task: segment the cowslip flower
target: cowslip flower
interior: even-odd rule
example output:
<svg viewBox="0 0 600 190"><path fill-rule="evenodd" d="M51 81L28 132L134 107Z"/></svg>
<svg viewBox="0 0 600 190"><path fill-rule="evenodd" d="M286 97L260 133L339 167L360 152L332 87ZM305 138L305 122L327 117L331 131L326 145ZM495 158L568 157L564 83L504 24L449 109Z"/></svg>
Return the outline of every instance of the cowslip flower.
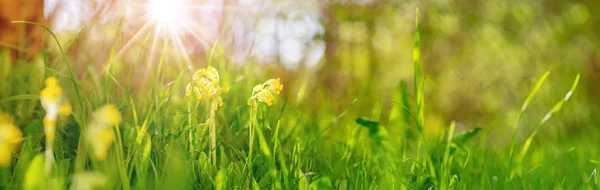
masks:
<svg viewBox="0 0 600 190"><path fill-rule="evenodd" d="M97 160L105 160L114 140L115 140L115 135L111 126L118 125L123 121L121 115L116 106L112 104L108 104L100 108L93 113L93 118L89 125L87 132L87 138L93 150L94 155Z"/></svg>
<svg viewBox="0 0 600 190"><path fill-rule="evenodd" d="M222 92L228 92L229 88L220 86L220 79L218 71L214 68L210 66L206 67L208 68L197 70L193 75L192 81L187 85L185 94L189 97L193 95L199 100L206 98L210 104L210 112L208 121L210 128L210 136L211 158L213 163L216 167L217 158L216 157L216 122L215 113L219 106L223 106L223 100L220 96Z"/></svg>
<svg viewBox="0 0 600 190"><path fill-rule="evenodd" d="M8 166L11 162L12 158L12 154L16 152L20 143L22 139L22 134L19 128L12 124L10 114L0 112L0 167L4 167Z"/></svg>
<svg viewBox="0 0 600 190"><path fill-rule="evenodd" d="M256 85L253 89L252 95L249 99L247 103L251 107L250 114L250 123L248 128L249 130L249 150L248 163L252 158L254 144L254 140L257 124L256 126L257 118L257 110L259 102L263 102L270 106L271 106L275 98L274 94L279 94L283 90L283 86L281 83L279 78L275 79L270 79L265 82L261 84ZM271 154L267 149L262 149L266 156ZM262 136L260 132L261 132L259 127L258 131L260 136Z"/></svg>
<svg viewBox="0 0 600 190"><path fill-rule="evenodd" d="M283 86L280 82L279 78L275 79L270 79L265 82L266 83L256 85L253 89L252 95L248 101L248 105L250 105L253 109L257 109L258 103L259 101L265 103L269 106L271 106L274 99L275 99L274 95L280 94L281 90L283 90Z"/></svg>
<svg viewBox="0 0 600 190"><path fill-rule="evenodd" d="M192 81L187 85L186 90L186 96L190 96L194 95L199 101L206 97L210 101L212 101L212 105L211 109L216 110L218 109L218 107L223 105L223 101L220 95L223 92L228 92L230 88L226 87L220 87L219 82L220 78L218 72L215 68L209 66L205 69L201 69L196 71L193 75Z"/></svg>
<svg viewBox="0 0 600 190"><path fill-rule="evenodd" d="M40 93L41 104L46 111L46 115L43 121L45 127L46 137L50 139L50 140L54 140L55 136L55 127L58 116L69 116L72 112L72 108L63 95L63 90L58 81L55 77L50 77L45 80L45 84L46 86Z"/></svg>
<svg viewBox="0 0 600 190"><path fill-rule="evenodd" d="M59 83L57 78L53 77L50 77L45 80L45 87L40 93L40 98L42 106L46 111L46 114L43 120L44 130L46 138L46 148L45 152L46 158L46 173L49 174L51 170L51 167L53 159L53 143L55 139L56 123L59 116L69 116L72 112L72 108L71 106L63 95L63 90Z"/></svg>

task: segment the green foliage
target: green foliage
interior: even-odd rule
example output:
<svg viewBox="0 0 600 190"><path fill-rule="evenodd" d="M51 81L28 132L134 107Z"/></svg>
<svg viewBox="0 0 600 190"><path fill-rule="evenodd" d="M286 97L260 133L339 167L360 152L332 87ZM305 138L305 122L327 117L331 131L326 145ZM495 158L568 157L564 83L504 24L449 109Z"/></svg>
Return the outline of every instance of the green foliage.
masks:
<svg viewBox="0 0 600 190"><path fill-rule="evenodd" d="M452 139L452 142L462 144L466 143L467 141L471 139L481 131L481 128L476 128L472 130L463 134L457 136Z"/></svg>
<svg viewBox="0 0 600 190"><path fill-rule="evenodd" d="M32 190L37 190L46 189L47 186L45 178L46 179L44 168L45 168L44 156L42 154L38 154L33 160L29 165L29 166L25 175L25 181L24 179L23 189Z"/></svg>

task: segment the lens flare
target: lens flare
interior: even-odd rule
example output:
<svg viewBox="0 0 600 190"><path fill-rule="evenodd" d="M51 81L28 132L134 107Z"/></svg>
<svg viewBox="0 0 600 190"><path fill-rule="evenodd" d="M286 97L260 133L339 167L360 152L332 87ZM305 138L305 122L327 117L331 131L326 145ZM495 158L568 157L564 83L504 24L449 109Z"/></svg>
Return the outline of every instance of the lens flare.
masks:
<svg viewBox="0 0 600 190"><path fill-rule="evenodd" d="M190 16L186 14L187 6L185 0L150 0L147 5L146 10L151 22L155 24L159 27L166 27L172 31L176 32L181 30L181 23L189 22Z"/></svg>
<svg viewBox="0 0 600 190"><path fill-rule="evenodd" d="M179 10L183 10L185 6L184 2L181 0L174 0L170 1L164 0L151 0L147 8L149 10L147 10L151 18L161 23L162 24L167 24L172 21L177 19L180 17Z"/></svg>
<svg viewBox="0 0 600 190"><path fill-rule="evenodd" d="M123 15L123 27L127 31L125 43L118 49L112 61L122 57L127 50L134 46L141 45L147 52L148 58L147 65L149 70L158 61L160 56L171 57L178 69L189 68L190 73L194 71L190 54L201 52L211 48L218 35L222 26L224 12L255 10L255 7L239 7L235 5L229 5L221 0L133 0L129 3L125 4L124 14L118 11L117 15Z"/></svg>

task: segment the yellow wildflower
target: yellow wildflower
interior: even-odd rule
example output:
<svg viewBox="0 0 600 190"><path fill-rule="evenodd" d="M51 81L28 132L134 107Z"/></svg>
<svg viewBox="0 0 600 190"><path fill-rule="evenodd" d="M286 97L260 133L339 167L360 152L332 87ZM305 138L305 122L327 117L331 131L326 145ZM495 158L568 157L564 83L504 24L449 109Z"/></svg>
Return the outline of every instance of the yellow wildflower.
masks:
<svg viewBox="0 0 600 190"><path fill-rule="evenodd" d="M57 101L61 98L62 94L63 91L61 86L59 85L58 81L59 80L54 77L50 77L45 80L46 89L45 87L40 93L40 95L43 99L44 102L44 100L52 102L53 101Z"/></svg>
<svg viewBox="0 0 600 190"><path fill-rule="evenodd" d="M12 152L10 146L7 142L1 141L0 142L0 167L4 167L9 166L10 163L12 159Z"/></svg>
<svg viewBox="0 0 600 190"><path fill-rule="evenodd" d="M248 105L250 105L253 109L257 109L258 103L258 101L266 103L269 106L271 106L273 101L276 97L272 94L280 94L281 90L283 89L283 85L280 83L280 79L278 78L276 79L270 79L265 82L266 83L256 85L253 89L252 95L248 101Z"/></svg>
<svg viewBox="0 0 600 190"><path fill-rule="evenodd" d="M219 86L219 82L220 78L218 73L216 69L208 65L208 68L199 70L194 73L192 80L186 87L186 96L190 96L194 95L199 100L205 97L215 102L214 103L211 109L217 110L219 106L223 106L223 101L220 95L223 92L228 92L230 88Z"/></svg>
<svg viewBox="0 0 600 190"><path fill-rule="evenodd" d="M48 119L56 120L56 118L59 114L65 116L71 115L72 110L71 106L66 100L63 95L63 88L59 85L58 80L54 77L50 77L45 80L46 87L40 92L40 97L43 108L46 110Z"/></svg>
<svg viewBox="0 0 600 190"><path fill-rule="evenodd" d="M120 113L117 108L116 105L112 104L108 104L100 108L95 112L94 113L94 117L95 121L105 125L118 125L122 122L122 118Z"/></svg>
<svg viewBox="0 0 600 190"><path fill-rule="evenodd" d="M108 104L100 108L92 114L94 117L92 121L89 125L87 133L87 138L89 142L92 147L96 160L105 160L115 138L112 126L119 125L122 121L121 115L116 106L112 104Z"/></svg>
<svg viewBox="0 0 600 190"><path fill-rule="evenodd" d="M72 106L69 104L64 104L60 106L59 111L59 115L66 116L68 116L72 114Z"/></svg>
<svg viewBox="0 0 600 190"><path fill-rule="evenodd" d="M110 128L105 128L97 126L89 126L91 127L88 131L88 138L92 147L94 154L95 158L98 160L105 160L114 140L115 136L112 129Z"/></svg>
<svg viewBox="0 0 600 190"><path fill-rule="evenodd" d="M13 125L9 124L1 124L0 127L0 141L4 141L8 143L11 147L12 151L15 151L16 148L21 141L22 139L22 133L19 128Z"/></svg>
<svg viewBox="0 0 600 190"><path fill-rule="evenodd" d="M45 134L46 136L46 148L45 152L46 158L46 173L49 174L52 167L52 163L54 159L53 148L53 143L55 139L56 123L59 115L63 116L67 116L71 114L72 110L71 106L63 95L63 90L59 83L58 79L54 77L50 77L45 80L45 88L41 90L40 94L40 98L42 106L46 111L46 114L43 120Z"/></svg>
<svg viewBox="0 0 600 190"><path fill-rule="evenodd" d="M66 116L70 115L72 111L72 107L66 100L63 95L63 90L58 81L55 77L50 77L45 80L46 86L40 93L41 104L46 111L46 115L43 122L46 129L46 135L51 137L54 135L48 133L53 133L57 118L59 115Z"/></svg>
<svg viewBox="0 0 600 190"><path fill-rule="evenodd" d="M15 126L11 123L11 115L4 113L0 113L0 167L4 167L9 165L12 159L12 154L16 152L20 143L22 139L22 134L19 128Z"/></svg>

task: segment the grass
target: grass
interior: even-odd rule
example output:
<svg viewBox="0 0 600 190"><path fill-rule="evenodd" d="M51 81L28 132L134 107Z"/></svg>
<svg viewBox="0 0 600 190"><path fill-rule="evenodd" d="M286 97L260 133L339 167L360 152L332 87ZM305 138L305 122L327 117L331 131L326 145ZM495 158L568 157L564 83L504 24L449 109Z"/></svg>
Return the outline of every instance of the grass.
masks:
<svg viewBox="0 0 600 190"><path fill-rule="evenodd" d="M102 189L553 189L598 189L596 169L600 162L596 134L556 142L536 141L535 137L552 115L558 113L576 91L579 75L574 81L571 89L541 120L531 133L526 132L521 121L527 116L527 109L550 73L544 74L534 86L525 100L510 139L495 140L509 142L511 146L489 145L486 141L497 132L494 127L476 128L461 134L454 133L458 123L452 122L438 134L428 131L424 92L426 79L421 71L419 25L416 21L413 53L414 73L414 88L409 90L407 81L401 81L396 92L390 118L381 118L381 101L368 97L382 95L369 91L367 96L355 96L337 101L329 97L326 90L320 88L311 94L320 103L307 101L295 102L287 97L295 93L294 89L284 88L281 96L270 106L259 101L255 110L246 103L254 93L252 87L274 77L257 74L258 66L251 64L237 66L227 61L217 48L213 48L207 62L219 71L221 84L230 88L230 92L221 94L225 104L217 110L211 109L214 103L185 96L185 87L192 79L192 70L170 70L162 52L158 68L149 67L148 79L136 79L132 73L118 68L113 48L105 75L88 69L86 77L77 77L67 55L63 54L57 60L66 64L53 65L48 55L41 54L30 63L0 63L7 69L0 73L6 90L0 93L0 109L15 115L15 123L23 130L24 137L11 165L0 169L0 189L53 189L82 188L86 185L95 185ZM58 122L54 156L56 161L48 177L45 171L43 118L46 113L40 104L39 91L43 88L42 81L49 76L57 77L74 107L72 115ZM115 104L123 117L122 124L110 127L116 138L105 160L96 160L84 134L94 119L93 111L106 104ZM530 134L524 139L518 138L518 134Z"/></svg>

